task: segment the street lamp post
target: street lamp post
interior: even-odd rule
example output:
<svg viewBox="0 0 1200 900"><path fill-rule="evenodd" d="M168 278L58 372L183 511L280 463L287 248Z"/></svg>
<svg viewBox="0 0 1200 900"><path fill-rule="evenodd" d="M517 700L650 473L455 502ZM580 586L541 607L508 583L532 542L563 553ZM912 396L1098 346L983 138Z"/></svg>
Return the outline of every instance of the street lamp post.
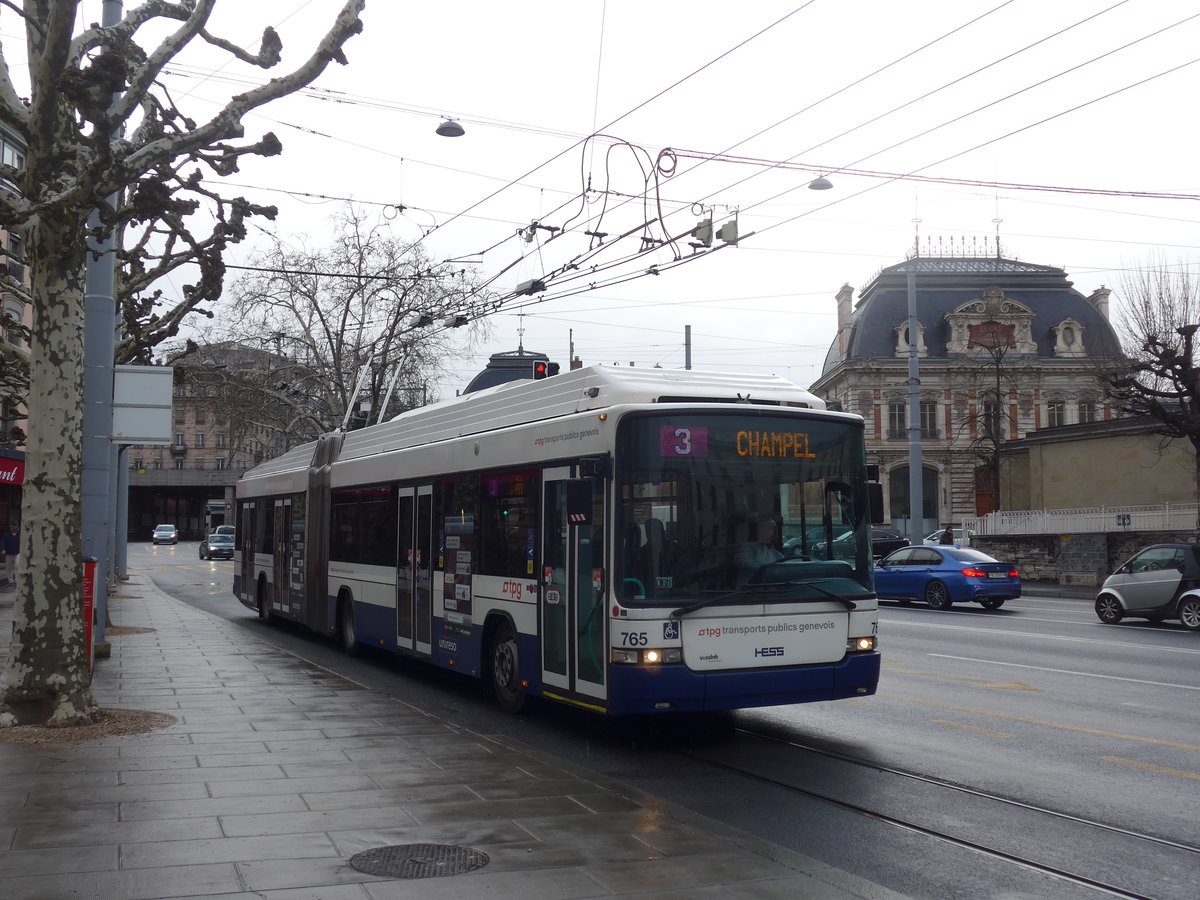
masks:
<svg viewBox="0 0 1200 900"><path fill-rule="evenodd" d="M920 387L918 345L918 329L916 307L916 282L915 271L910 268L907 277L908 319L907 323L908 355L909 458L910 544L917 545L922 542L924 532L922 451L920 413Z"/></svg>

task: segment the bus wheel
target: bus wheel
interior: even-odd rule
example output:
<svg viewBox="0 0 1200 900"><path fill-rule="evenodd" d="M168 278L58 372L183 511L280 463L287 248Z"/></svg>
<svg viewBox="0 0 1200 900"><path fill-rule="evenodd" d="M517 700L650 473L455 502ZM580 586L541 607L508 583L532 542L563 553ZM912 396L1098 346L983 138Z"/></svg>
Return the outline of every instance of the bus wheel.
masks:
<svg viewBox="0 0 1200 900"><path fill-rule="evenodd" d="M507 623L500 626L495 635L492 647L492 663L491 668L493 691L500 707L505 711L511 713L518 713L524 705L526 694L521 690L519 650L515 634Z"/></svg>
<svg viewBox="0 0 1200 900"><path fill-rule="evenodd" d="M339 602L338 613L338 628L337 632L340 648L348 656L354 656L358 654L359 646L357 640L353 603L350 598L346 597Z"/></svg>

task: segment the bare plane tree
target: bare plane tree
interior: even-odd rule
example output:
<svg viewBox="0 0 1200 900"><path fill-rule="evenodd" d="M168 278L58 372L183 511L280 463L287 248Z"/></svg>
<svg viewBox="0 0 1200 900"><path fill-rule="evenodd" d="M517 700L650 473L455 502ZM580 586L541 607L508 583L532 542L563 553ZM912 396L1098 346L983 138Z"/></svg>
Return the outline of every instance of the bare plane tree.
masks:
<svg viewBox="0 0 1200 900"><path fill-rule="evenodd" d="M258 270L238 280L231 290L233 308L225 326L213 328L213 336L228 344L258 346L273 353L274 363L256 373L245 367L241 378L258 377L257 393L288 421L279 423L288 434L312 435L342 427L358 428L428 401L428 385L444 367L453 328L468 324L466 311L478 309L481 297L472 274L448 265L433 263L421 247L396 238L385 221L372 221L363 210L347 205L334 218L331 239L325 247L293 249L280 240L253 261ZM487 328L481 319L471 319L471 329Z"/></svg>
<svg viewBox="0 0 1200 900"><path fill-rule="evenodd" d="M1197 499L1200 500L1200 364L1197 360L1197 333L1200 329L1200 281L1189 267L1159 264L1140 270L1124 278L1123 291L1125 302L1119 321L1125 358L1114 361L1105 378L1115 404L1126 415L1148 416L1158 422L1157 433L1168 438L1182 438L1190 443L1197 455Z"/></svg>
<svg viewBox="0 0 1200 900"><path fill-rule="evenodd" d="M159 81L162 70L194 41L219 48L242 62L270 70L281 61L281 39L272 27L264 31L258 52L250 52L209 31L207 23L218 0L145 0L110 27L90 26L76 34L79 0L28 0L3 4L24 18L30 99L20 98L5 61L0 56L0 120L27 144L25 169L0 164L0 226L23 235L29 258L36 309L31 338L28 438L23 506L23 571L14 608L14 631L0 687L0 724L84 722L98 715L89 687L83 632L80 563L84 309L84 269L89 213L99 209L103 235L132 222L182 220L176 200L184 165L189 164L221 174L235 172L243 155L276 155L281 147L273 135L246 141L242 118L252 111L311 84L331 62L345 63L343 45L360 30L364 0L345 0L329 31L297 68L232 97L213 117L197 122L182 111ZM113 210L105 199L123 191L129 199Z"/></svg>

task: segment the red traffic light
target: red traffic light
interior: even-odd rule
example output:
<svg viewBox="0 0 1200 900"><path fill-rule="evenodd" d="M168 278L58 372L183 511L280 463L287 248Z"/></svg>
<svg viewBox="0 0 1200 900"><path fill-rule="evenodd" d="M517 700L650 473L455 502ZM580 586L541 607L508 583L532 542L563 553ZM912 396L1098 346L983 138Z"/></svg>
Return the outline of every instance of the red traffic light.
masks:
<svg viewBox="0 0 1200 900"><path fill-rule="evenodd" d="M532 363L532 377L535 379L541 379L547 377L548 371L548 364L544 361L539 360Z"/></svg>

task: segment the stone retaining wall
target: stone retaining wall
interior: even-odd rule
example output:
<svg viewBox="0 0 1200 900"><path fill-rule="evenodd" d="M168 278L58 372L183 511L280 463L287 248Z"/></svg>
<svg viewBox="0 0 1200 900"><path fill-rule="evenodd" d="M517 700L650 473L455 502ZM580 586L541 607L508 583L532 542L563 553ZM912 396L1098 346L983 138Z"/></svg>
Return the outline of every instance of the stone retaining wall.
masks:
<svg viewBox="0 0 1200 900"><path fill-rule="evenodd" d="M1053 581L1068 585L1097 586L1123 562L1143 547L1156 543L1196 541L1200 538L1194 530L1187 531L1117 532L1076 534L975 535L972 545L998 559L1016 564L1022 580L1037 581Z"/></svg>

